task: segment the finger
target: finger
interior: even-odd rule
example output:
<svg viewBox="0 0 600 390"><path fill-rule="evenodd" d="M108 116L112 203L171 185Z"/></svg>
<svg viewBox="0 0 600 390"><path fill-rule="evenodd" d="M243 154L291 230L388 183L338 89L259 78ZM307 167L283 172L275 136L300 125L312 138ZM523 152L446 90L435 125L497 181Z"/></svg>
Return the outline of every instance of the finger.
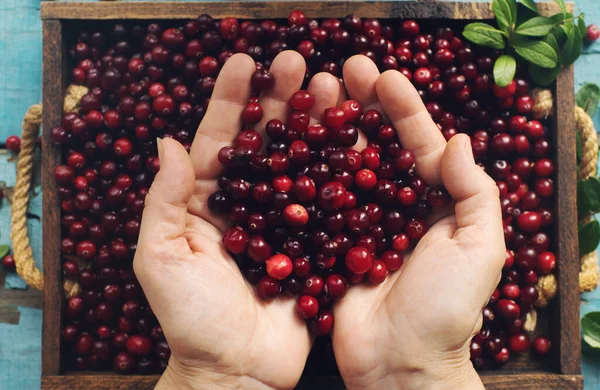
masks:
<svg viewBox="0 0 600 390"><path fill-rule="evenodd" d="M441 184L441 163L446 141L442 134L431 118L418 93L407 78L397 71L390 70L383 73L376 82L376 91L383 109L390 121L397 130L400 141L404 147L412 151L415 155L417 173L429 184Z"/></svg>
<svg viewBox="0 0 600 390"><path fill-rule="evenodd" d="M376 92L376 82L380 75L379 71L375 63L370 59L363 55L355 55L346 61L343 68L344 83L348 94L350 98L359 102L362 108L363 112L373 109L383 113L383 111ZM367 138L363 132L359 130L359 138L353 149L361 151L367 146Z"/></svg>
<svg viewBox="0 0 600 390"><path fill-rule="evenodd" d="M262 120L254 127L261 135L265 133L265 126L268 121L272 119L286 120L290 109L289 102L292 95L301 88L306 69L306 64L303 57L297 52L293 51L284 51L277 55L271 64L270 71L273 75L275 82L273 87L265 92L259 97L259 102L264 112Z"/></svg>
<svg viewBox="0 0 600 390"><path fill-rule="evenodd" d="M484 273L495 279L504 263L505 251L501 212L498 189L493 179L488 176L474 161L469 136L459 134L450 140L443 155L442 166L442 177L445 187L456 202L455 210L458 229L454 235L455 240L463 249L484 252L480 254L475 253L474 257L483 260L479 265Z"/></svg>
<svg viewBox="0 0 600 390"><path fill-rule="evenodd" d="M351 99L358 101L361 105L364 111L371 109L381 110L376 89L376 84L380 74L376 65L372 60L365 56L361 55L355 55L347 60L343 67L343 76L346 89Z"/></svg>
<svg viewBox="0 0 600 390"><path fill-rule="evenodd" d="M197 179L214 179L222 169L216 157L219 150L224 146L231 144L241 127L241 114L248 102L251 92L250 79L256 68L255 62L250 56L243 54L235 54L226 61L216 81L215 87L206 113L197 131L190 153Z"/></svg>
<svg viewBox="0 0 600 390"><path fill-rule="evenodd" d="M158 153L160 161L160 169L153 182L146 197L139 237L139 248L150 246L160 246L176 244L177 253L189 248L183 236L186 227L187 205L194 191L194 170L190 157L184 147L178 141L167 138L158 141ZM141 245L145 243L151 245Z"/></svg>
<svg viewBox="0 0 600 390"><path fill-rule="evenodd" d="M345 91L339 79L327 72L321 72L313 76L308 86L307 90L314 96L315 100L314 104L310 112L311 120L310 124L321 123L325 109L335 106L339 106L347 99Z"/></svg>

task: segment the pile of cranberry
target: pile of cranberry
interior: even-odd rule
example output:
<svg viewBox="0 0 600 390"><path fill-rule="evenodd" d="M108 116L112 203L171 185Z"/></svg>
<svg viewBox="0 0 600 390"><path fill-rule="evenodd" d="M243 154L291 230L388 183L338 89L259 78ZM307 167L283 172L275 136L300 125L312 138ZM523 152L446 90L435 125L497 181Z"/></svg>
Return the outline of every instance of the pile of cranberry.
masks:
<svg viewBox="0 0 600 390"><path fill-rule="evenodd" d="M323 71L340 77L344 60L360 53L373 60L381 70L397 69L413 82L446 140L459 132L470 134L476 161L496 180L501 196L507 254L502 279L484 311L484 326L471 344L472 363L478 368L506 363L511 353L521 353L531 349L542 355L551 348L548 339L539 336L531 343L523 328L524 317L539 297L535 285L539 276L553 272L556 262L551 243L554 168L550 135L544 124L531 118L533 103L528 82L520 77L503 89L493 84L492 66L499 53L469 46L451 27L427 28L414 21L364 19L351 15L341 19L308 20L301 11L293 11L287 20L242 21L231 18L215 21L208 14L173 26L160 23L97 25L98 30L81 32L69 51L72 62L71 82L89 87L78 113L66 114L59 125L49 130L52 141L62 148L63 164L54 169L61 204L63 277L79 282L82 294L67 301L63 331L65 361L73 368L147 374L164 371L171 352L132 271L144 199L159 167L155 137L173 137L188 149L208 105L219 70L234 52L248 53L258 65L251 82L255 93L242 115L245 123L233 146L221 149L217 158L226 167L219 181L220 189L209 198L212 211L228 216L233 226L222 239L262 298L272 298L283 292L299 294L298 313L308 321L310 330L319 336L329 333L334 322L329 307L344 296L349 283L380 283L403 263L403 252L412 247L428 229L424 219L433 208L443 206L449 199L443 188L430 187L415 173L413 153L402 148L392 127L384 123L380 112L362 109L354 100L326 110L322 124L309 125L308 111L314 99L307 91L298 91L289 102L293 109L286 121L269 120L264 140L251 126L263 117L256 96L275 82L268 70L276 54L287 49L297 50L307 61L305 87L313 74ZM368 147L362 151L352 150L360 130L368 137Z"/></svg>

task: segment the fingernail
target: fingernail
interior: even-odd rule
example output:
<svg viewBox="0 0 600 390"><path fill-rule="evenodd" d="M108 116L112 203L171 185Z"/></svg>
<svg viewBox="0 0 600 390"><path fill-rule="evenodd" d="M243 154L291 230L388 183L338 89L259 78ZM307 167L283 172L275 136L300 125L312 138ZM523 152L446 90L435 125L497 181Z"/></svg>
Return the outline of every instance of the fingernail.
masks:
<svg viewBox="0 0 600 390"><path fill-rule="evenodd" d="M162 141L161 139L157 137L156 140L157 145L157 149L159 161L160 162L162 161L163 153L163 148Z"/></svg>
<svg viewBox="0 0 600 390"><path fill-rule="evenodd" d="M471 142L471 141L469 137L463 137L465 138L464 145L465 155L469 161L475 163L474 158Z"/></svg>

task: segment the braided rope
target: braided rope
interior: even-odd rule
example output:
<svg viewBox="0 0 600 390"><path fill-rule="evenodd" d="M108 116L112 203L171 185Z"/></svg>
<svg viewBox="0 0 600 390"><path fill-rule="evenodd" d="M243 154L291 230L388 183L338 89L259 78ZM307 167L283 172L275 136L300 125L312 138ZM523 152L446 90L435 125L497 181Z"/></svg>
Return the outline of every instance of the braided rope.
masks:
<svg viewBox="0 0 600 390"><path fill-rule="evenodd" d="M10 232L17 272L29 286L42 291L44 286L42 273L36 266L28 235L26 211L29 201L35 146L39 133L42 117L42 107L40 103L29 107L23 121L21 147L18 158L17 168L17 178L12 199L12 209L11 232ZM71 85L67 89L63 107L65 113L78 112L80 99L89 91L85 86ZM66 298L81 295L81 288L75 281L65 280L63 287Z"/></svg>
<svg viewBox="0 0 600 390"><path fill-rule="evenodd" d="M598 160L598 139L591 119L583 109L575 107L575 127L580 136L583 152L578 179L582 180L596 175ZM595 251L583 256L580 260L580 267L579 280L580 292L591 291L598 287L599 278L598 261L596 252ZM537 285L539 296L536 306L544 308L557 293L557 284L556 277L551 274L543 276L539 279ZM535 103L534 108L534 116L539 119L545 118L551 115L553 107L553 99L550 90L534 90Z"/></svg>

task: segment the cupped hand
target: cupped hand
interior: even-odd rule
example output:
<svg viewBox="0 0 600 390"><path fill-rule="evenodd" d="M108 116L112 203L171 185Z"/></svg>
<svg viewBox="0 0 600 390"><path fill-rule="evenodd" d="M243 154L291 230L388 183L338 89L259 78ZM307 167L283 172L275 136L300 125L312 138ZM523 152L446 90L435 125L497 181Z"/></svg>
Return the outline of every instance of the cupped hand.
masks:
<svg viewBox="0 0 600 390"><path fill-rule="evenodd" d="M428 113L414 87L400 72L390 71L380 74L372 61L358 55L348 60L343 69L346 88L350 97L360 101L363 107L379 109L397 130L401 144L415 154L417 173L430 184L443 184L453 199L452 207L432 218L429 230L406 259L401 269L391 274L383 284L374 287L366 285L354 286L342 300L334 306L335 323L333 334L333 345L338 366L348 388L407 388L424 389L428 388L461 389L483 387L469 360L469 341L481 326L481 312L499 280L505 253L499 195L495 182L474 162L469 137L465 135L456 135L447 143Z"/></svg>
<svg viewBox="0 0 600 390"><path fill-rule="evenodd" d="M242 275L232 257L224 250L221 241L227 222L209 211L207 205L208 196L217 189L217 180L221 169L216 157L220 148L231 144L241 126L241 114L251 94L250 79L256 68L253 60L248 55L236 54L229 59L220 72L206 114L199 127L189 155L178 142L166 138L158 142L160 168L146 199L137 251L134 261L134 270L172 350L169 366L158 385L168 388L250 387L293 388L299 379L311 346L311 339L304 322L295 314L295 299L282 297L270 302L263 302ZM276 79L274 87L259 97L264 111L263 119L255 128L263 132L268 119L286 119L289 97L301 87L306 66L301 56L294 52L283 52L275 58L270 69ZM310 89L318 97L315 110L334 105L339 94L339 81L316 76L311 82Z"/></svg>

